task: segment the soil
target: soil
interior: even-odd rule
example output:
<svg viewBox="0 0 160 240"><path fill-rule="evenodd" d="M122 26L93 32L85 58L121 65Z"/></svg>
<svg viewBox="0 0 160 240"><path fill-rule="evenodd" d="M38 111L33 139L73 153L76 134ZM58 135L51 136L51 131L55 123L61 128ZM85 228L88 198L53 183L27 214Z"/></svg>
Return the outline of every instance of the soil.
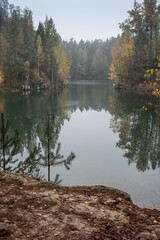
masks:
<svg viewBox="0 0 160 240"><path fill-rule="evenodd" d="M153 209L149 206L143 210L132 203L130 196L128 194L118 190L102 186L82 187L62 187L52 183L44 182L40 182L19 174L0 172L0 239L7 240L57 240L64 239L69 240L88 239L92 240L97 239L101 240L103 239L108 240L139 239L160 240L160 211Z"/></svg>

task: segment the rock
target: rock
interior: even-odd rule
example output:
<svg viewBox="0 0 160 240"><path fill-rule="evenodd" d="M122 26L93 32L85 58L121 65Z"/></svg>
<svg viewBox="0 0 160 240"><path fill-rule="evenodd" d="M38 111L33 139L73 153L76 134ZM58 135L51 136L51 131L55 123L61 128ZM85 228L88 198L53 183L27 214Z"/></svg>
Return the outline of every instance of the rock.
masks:
<svg viewBox="0 0 160 240"><path fill-rule="evenodd" d="M153 233L145 231L145 232L140 233L135 239L139 240L138 239L144 240L142 239L147 240L152 240L150 239L154 240L158 240L158 238L155 233Z"/></svg>
<svg viewBox="0 0 160 240"><path fill-rule="evenodd" d="M43 181L35 181L34 185L33 186L35 187L49 189L60 189L61 187L57 184L51 182Z"/></svg>
<svg viewBox="0 0 160 240"><path fill-rule="evenodd" d="M81 186L65 187L61 187L61 189L64 189L72 191L80 192L90 194L88 195L95 193L101 193L109 195L115 197L120 198L129 202L132 203L132 200L129 194L123 191L109 187L105 186L98 185L100 186Z"/></svg>
<svg viewBox="0 0 160 240"><path fill-rule="evenodd" d="M9 173L5 173L1 178L0 176L0 180L8 182L14 182L20 185L27 184L27 180L23 175L19 174Z"/></svg>
<svg viewBox="0 0 160 240"><path fill-rule="evenodd" d="M17 231L17 226L14 224L0 223L0 237L10 236L12 234Z"/></svg>
<svg viewBox="0 0 160 240"><path fill-rule="evenodd" d="M0 236L7 236L8 234L8 224L4 223L0 223Z"/></svg>
<svg viewBox="0 0 160 240"><path fill-rule="evenodd" d="M41 201L42 204L44 204L48 205L53 206L57 205L57 200L55 198L49 197L44 197Z"/></svg>

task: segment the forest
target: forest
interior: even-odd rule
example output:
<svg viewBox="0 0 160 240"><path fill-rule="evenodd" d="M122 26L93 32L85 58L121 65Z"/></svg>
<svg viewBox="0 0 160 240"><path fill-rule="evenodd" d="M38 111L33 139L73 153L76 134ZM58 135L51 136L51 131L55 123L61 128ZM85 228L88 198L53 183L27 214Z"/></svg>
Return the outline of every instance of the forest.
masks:
<svg viewBox="0 0 160 240"><path fill-rule="evenodd" d="M64 41L63 42L63 46L65 50L69 50L69 51L71 58L71 67L70 71L71 77L72 79L81 80L79 79L92 80L106 80L110 71L110 66L112 62L111 49L114 45L120 38L119 34L116 38L113 37L104 41L99 39L97 39L93 41L85 41L81 40L81 41L77 43L74 39L70 39L68 42Z"/></svg>
<svg viewBox="0 0 160 240"><path fill-rule="evenodd" d="M44 88L51 85L56 86L65 83L70 79L94 79L98 80L103 79L107 79L109 73L109 69L112 61L111 54L111 48L120 37L103 40L97 39L93 41L84 41L76 42L73 38L68 41L63 41L57 31L53 19L46 17L44 24L40 21L37 29L35 30L33 23L33 14L27 7L22 11L19 7L9 4L8 0L0 0L0 49L1 53L0 58L0 79L1 85L11 87L18 87L27 86Z"/></svg>
<svg viewBox="0 0 160 240"><path fill-rule="evenodd" d="M0 0L0 82L1 86L16 88L27 86L29 87L45 88L51 86L55 87L67 83L69 79L80 80L80 79L91 80L98 80L113 79L115 83L127 86L131 85L133 86L144 83L144 75L147 69L157 68L157 79L159 79L159 69L157 57L160 55L160 38L159 34L160 26L160 6L157 0L144 0L142 5L135 0L133 4L133 9L128 11L128 18L118 26L122 29L122 34L108 39L106 34L106 40L96 39L92 41L84 41L82 40L78 42L72 38L68 41L64 41L58 33L55 26L53 19L46 16L44 23L40 21L36 30L33 24L33 14L27 7L23 10L9 3L8 0Z"/></svg>
<svg viewBox="0 0 160 240"><path fill-rule="evenodd" d="M115 43L111 50L112 62L110 69L111 71L110 78L116 80L117 84L128 85L135 85L144 83L144 75L147 69L156 69L157 73L155 75L159 75L159 62L157 56L160 56L160 34L159 36L160 28L160 6L157 0L144 0L142 4L139 3L135 0L133 5L133 9L128 11L129 17L122 23L120 25L122 32L121 38L117 41ZM157 81L159 76L154 76L157 77Z"/></svg>
<svg viewBox="0 0 160 240"><path fill-rule="evenodd" d="M69 55L68 51L64 51L61 44L61 39L58 33L57 33L53 19L46 17L44 24L40 21L37 30L34 29L33 22L32 13L27 7L22 11L20 7L16 7L13 5L9 5L8 0L0 0L0 53L1 51L0 60L0 81L6 86L14 87L25 86L34 86L43 88L49 85L55 86L66 81L69 77L70 64Z"/></svg>

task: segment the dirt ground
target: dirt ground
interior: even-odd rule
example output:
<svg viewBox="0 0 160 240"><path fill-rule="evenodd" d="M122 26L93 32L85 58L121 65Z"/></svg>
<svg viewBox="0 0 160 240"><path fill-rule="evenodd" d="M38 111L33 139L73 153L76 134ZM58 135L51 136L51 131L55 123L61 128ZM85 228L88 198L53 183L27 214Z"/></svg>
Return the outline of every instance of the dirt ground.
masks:
<svg viewBox="0 0 160 240"><path fill-rule="evenodd" d="M129 195L118 190L102 186L84 187L61 187L52 183L40 182L33 180L21 175L0 172L0 239L15 240L58 240L62 239L69 240L88 239L92 240L97 239L113 240L132 239L139 239L160 240L160 211L153 209L141 209L132 203Z"/></svg>

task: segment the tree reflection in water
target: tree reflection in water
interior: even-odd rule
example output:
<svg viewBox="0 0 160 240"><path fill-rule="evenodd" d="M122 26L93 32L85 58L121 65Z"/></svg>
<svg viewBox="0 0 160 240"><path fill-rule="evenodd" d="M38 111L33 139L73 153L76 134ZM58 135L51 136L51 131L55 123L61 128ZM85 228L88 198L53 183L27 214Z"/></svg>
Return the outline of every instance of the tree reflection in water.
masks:
<svg viewBox="0 0 160 240"><path fill-rule="evenodd" d="M60 134L62 124L63 124L65 119L69 120L69 114L65 106L65 103L68 98L68 92L66 88L62 94L55 92L48 92L43 94L30 95L26 95L22 97L18 94L13 97L14 101L16 101L16 109L12 101L8 102L6 96L2 96L3 107L4 113L11 121L10 135L16 127L18 129L21 141L20 144L20 153L27 156L25 160L23 156L21 162L20 160L16 166L11 166L13 171L29 175L31 177L38 179L44 179L44 177L41 173L41 166L48 166L48 179L50 182L50 166L56 166L63 165L69 170L72 162L75 157L75 154L71 152L66 159L60 152L61 144L57 142ZM50 122L49 129L47 129L48 124L47 117L47 112L51 112L54 117ZM60 178L59 174L57 174L54 181L57 183L63 182ZM48 163L48 152L50 156L50 163ZM49 144L49 153L48 150L48 138L50 139Z"/></svg>
<svg viewBox="0 0 160 240"><path fill-rule="evenodd" d="M137 170L143 172L152 168L154 171L156 168L160 168L160 125L159 118L157 114L157 109L152 108L147 111L142 111L139 107L144 105L142 104L144 99L142 96L134 96L130 97L129 94L126 97L124 93L119 93L116 98L112 101L111 106L112 112L111 127L113 130L113 132L117 132L119 135L119 140L116 145L118 147L125 151L124 155L128 160L128 164L135 163ZM135 108L137 100L139 100L139 105Z"/></svg>

